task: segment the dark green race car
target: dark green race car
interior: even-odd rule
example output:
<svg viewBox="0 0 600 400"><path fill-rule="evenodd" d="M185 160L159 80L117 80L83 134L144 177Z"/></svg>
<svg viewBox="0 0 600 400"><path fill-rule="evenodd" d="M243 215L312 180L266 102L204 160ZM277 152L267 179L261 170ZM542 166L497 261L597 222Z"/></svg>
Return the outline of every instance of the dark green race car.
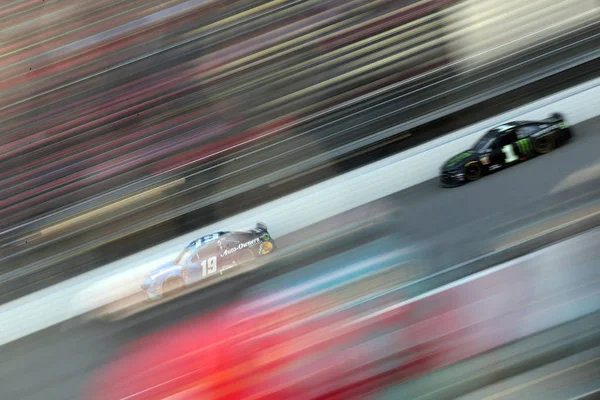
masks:
<svg viewBox="0 0 600 400"><path fill-rule="evenodd" d="M555 113L546 119L537 121L514 121L495 127L484 134L472 148L453 157L446 161L441 168L440 175L441 185L445 187L453 187L462 185L470 181L474 181L496 170L508 167L536 156L550 152L571 138L572 133L570 128L561 114Z"/></svg>

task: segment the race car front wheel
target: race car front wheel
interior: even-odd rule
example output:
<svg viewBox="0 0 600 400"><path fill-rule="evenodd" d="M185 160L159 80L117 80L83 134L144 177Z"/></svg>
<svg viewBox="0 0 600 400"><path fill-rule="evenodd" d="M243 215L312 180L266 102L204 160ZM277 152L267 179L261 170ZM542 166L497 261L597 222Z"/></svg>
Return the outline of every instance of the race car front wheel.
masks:
<svg viewBox="0 0 600 400"><path fill-rule="evenodd" d="M479 163L475 161L473 161L466 164L464 170L465 174L465 178L469 181L473 181L477 180L481 177L482 173L482 171L481 167Z"/></svg>
<svg viewBox="0 0 600 400"><path fill-rule="evenodd" d="M182 279L176 278L170 278L163 284L162 289L162 296L168 296L176 294L184 288L184 283Z"/></svg>

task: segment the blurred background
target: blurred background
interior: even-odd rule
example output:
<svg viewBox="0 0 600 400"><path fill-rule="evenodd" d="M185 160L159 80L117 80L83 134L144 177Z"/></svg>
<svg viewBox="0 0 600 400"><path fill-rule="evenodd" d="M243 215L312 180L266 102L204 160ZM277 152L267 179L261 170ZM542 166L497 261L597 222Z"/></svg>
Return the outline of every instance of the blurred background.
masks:
<svg viewBox="0 0 600 400"><path fill-rule="evenodd" d="M146 399L463 398L571 399L586 393L600 395L598 220L600 213L600 95L595 90L600 73L600 0L534 0L529 2L490 0L162 0L12 0L0 4L0 327L5 338L0 347L0 399ZM453 132L482 132L490 120L520 107L531 113L543 98L545 109L563 113L573 129L575 140L554 152L459 189L441 189L435 177ZM208 227L236 229L261 217L278 243L277 253L245 274L162 301L148 304L138 288L151 263L169 259ZM409 161L392 174L382 167L432 150L424 161ZM10 327L40 326L20 336ZM578 100L555 97L567 90ZM69 315L53 322L54 315L67 309ZM34 300L47 307L25 306Z"/></svg>

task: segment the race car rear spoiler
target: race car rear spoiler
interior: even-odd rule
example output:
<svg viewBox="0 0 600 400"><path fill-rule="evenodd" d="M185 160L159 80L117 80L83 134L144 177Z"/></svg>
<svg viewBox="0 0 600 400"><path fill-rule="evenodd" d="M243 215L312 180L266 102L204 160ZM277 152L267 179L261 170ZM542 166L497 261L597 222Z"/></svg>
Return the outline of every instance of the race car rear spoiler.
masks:
<svg viewBox="0 0 600 400"><path fill-rule="evenodd" d="M553 123L558 122L565 122L565 118L562 114L555 112L556 113L552 113L548 118L541 120L541 122Z"/></svg>
<svg viewBox="0 0 600 400"><path fill-rule="evenodd" d="M257 222L256 224L256 228L265 230L266 231L268 230L267 225L261 222Z"/></svg>

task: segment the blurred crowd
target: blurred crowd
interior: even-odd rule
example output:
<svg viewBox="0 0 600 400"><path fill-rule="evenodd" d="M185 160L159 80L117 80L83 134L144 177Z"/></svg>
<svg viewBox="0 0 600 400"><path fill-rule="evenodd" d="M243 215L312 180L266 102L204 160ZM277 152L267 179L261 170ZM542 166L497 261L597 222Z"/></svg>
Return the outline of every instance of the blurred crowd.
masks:
<svg viewBox="0 0 600 400"><path fill-rule="evenodd" d="M130 183L168 172L181 172L233 150L237 151L257 138L278 133L298 119L397 82L448 61L439 45L440 25L436 14L453 2L448 0L414 1L183 1L127 1L74 1L16 2L0 7L1 46L0 69L2 137L0 144L0 167L2 227L6 229Z"/></svg>
<svg viewBox="0 0 600 400"><path fill-rule="evenodd" d="M34 1L20 0L0 6L0 118L2 127L0 145L0 202L2 231L123 187L132 187L119 195L124 197L141 188L131 183L177 174L184 175L188 170L282 133L302 120L337 111L365 96L379 96L395 87L409 84L412 79L453 63L459 71L507 55L544 38L574 29L597 16L597 7L592 0L579 2L539 0L530 4L492 0L275 0L271 1L241 0L64 0ZM106 195L97 205L117 199Z"/></svg>

